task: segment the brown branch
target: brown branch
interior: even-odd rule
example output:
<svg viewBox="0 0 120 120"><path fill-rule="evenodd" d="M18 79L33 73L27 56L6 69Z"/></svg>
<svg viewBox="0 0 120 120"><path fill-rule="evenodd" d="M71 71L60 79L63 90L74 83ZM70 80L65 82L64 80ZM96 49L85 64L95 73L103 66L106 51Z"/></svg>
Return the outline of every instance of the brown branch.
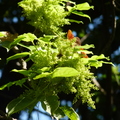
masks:
<svg viewBox="0 0 120 120"><path fill-rule="evenodd" d="M81 44L89 37L90 33L87 34L83 37L81 39Z"/></svg>
<svg viewBox="0 0 120 120"><path fill-rule="evenodd" d="M9 26L12 32L15 34L17 33L13 26L9 23Z"/></svg>
<svg viewBox="0 0 120 120"><path fill-rule="evenodd" d="M96 79L95 77L93 80L92 78L92 81L98 88L104 95L106 95L106 91L104 90Z"/></svg>
<svg viewBox="0 0 120 120"><path fill-rule="evenodd" d="M109 49L113 41L115 36L116 24L115 12L115 8L114 4L115 6L114 0L112 0L112 4L111 2L113 10L112 11L112 18L113 18L112 22L113 20L112 25L112 32L109 40L104 48L101 53L106 53Z"/></svg>
<svg viewBox="0 0 120 120"><path fill-rule="evenodd" d="M113 4L114 8L118 11L120 11L120 8L117 7L118 4L119 7L120 5L118 2L118 1L113 0ZM117 4L117 5L116 5L116 4Z"/></svg>

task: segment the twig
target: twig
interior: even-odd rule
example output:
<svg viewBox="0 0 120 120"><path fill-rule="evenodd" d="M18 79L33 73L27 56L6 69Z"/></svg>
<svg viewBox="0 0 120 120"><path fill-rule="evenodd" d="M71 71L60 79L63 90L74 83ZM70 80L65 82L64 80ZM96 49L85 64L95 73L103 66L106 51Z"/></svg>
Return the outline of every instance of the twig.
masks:
<svg viewBox="0 0 120 120"><path fill-rule="evenodd" d="M17 120L17 119L10 117L6 116L8 115L6 114L2 111L0 109L0 120Z"/></svg>
<svg viewBox="0 0 120 120"><path fill-rule="evenodd" d="M83 37L81 39L81 44L89 37L90 33L87 34Z"/></svg>
<svg viewBox="0 0 120 120"><path fill-rule="evenodd" d="M96 79L95 77L93 80L92 78L92 81L99 89L104 95L106 95L106 91L104 90Z"/></svg>
<svg viewBox="0 0 120 120"><path fill-rule="evenodd" d="M118 3L118 1L113 0L113 4L115 9L118 11L120 11L120 8L117 7L117 5L120 6L120 3ZM117 3L115 4L115 3ZM116 5L117 4L117 5Z"/></svg>

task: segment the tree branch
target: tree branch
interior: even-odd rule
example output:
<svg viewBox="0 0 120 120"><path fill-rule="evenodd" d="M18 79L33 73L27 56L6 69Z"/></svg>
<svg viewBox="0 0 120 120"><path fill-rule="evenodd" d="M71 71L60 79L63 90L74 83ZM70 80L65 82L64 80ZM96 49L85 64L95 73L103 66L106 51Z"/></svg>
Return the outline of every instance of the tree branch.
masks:
<svg viewBox="0 0 120 120"><path fill-rule="evenodd" d="M116 23L115 12L115 5L114 7L115 3L114 0L111 1L112 9L113 9L112 12L112 19L113 17L112 22L112 32L109 40L104 48L101 53L106 53L109 49L114 39L116 27Z"/></svg>

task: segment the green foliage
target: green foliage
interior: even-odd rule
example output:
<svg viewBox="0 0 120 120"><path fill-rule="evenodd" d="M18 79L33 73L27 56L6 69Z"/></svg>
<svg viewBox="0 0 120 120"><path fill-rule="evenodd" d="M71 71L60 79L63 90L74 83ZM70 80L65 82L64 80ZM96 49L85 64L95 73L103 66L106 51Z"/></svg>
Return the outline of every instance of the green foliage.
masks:
<svg viewBox="0 0 120 120"><path fill-rule="evenodd" d="M29 33L25 34L27 33L22 34L24 35L20 35L15 39L14 40L10 45L9 47L10 47L14 45L15 45L21 41L30 42L32 42L35 38L36 40L36 36L33 34Z"/></svg>
<svg viewBox="0 0 120 120"><path fill-rule="evenodd" d="M59 77L72 77L80 75L79 74L79 73L76 69L68 67L59 67L57 68L53 71L52 78Z"/></svg>
<svg viewBox="0 0 120 120"><path fill-rule="evenodd" d="M18 112L30 105L34 103L34 105L35 105L34 101L35 102L36 99L33 99L33 98L29 96L24 96L26 97L20 97L16 99L15 99L8 104L6 108L6 112L7 110L9 115L10 115L14 113Z"/></svg>
<svg viewBox="0 0 120 120"><path fill-rule="evenodd" d="M93 9L95 7L92 6L88 6L90 5L86 2L84 3L83 3L76 5L73 7L69 6L67 7L69 11L70 12L79 16L86 17L90 19L91 20L89 15L85 14L82 12L80 11L85 10ZM83 23L81 21L77 21L73 20L74 21L69 20L72 22Z"/></svg>
<svg viewBox="0 0 120 120"><path fill-rule="evenodd" d="M25 83L27 79L28 78L24 78L13 82L10 82L0 87L0 90L2 90L6 88L7 86L8 88L14 85L17 85L22 86L24 82Z"/></svg>
<svg viewBox="0 0 120 120"><path fill-rule="evenodd" d="M81 4L76 5L76 9L79 10L88 10L92 8L93 10L94 6L88 6L90 5L86 2Z"/></svg>
<svg viewBox="0 0 120 120"><path fill-rule="evenodd" d="M8 61L13 60L19 58L24 57L30 54L29 52L24 52L22 53L18 53L14 55L7 58L7 62L10 62Z"/></svg>
<svg viewBox="0 0 120 120"><path fill-rule="evenodd" d="M83 62L84 62L84 64L89 64L90 66L94 66L94 67L98 68L98 67L102 67L103 63L110 64L113 65L112 62L105 62L105 61L101 61L101 59L106 59L106 60L109 60L109 58L108 57L106 57L102 54L98 56L98 55L95 55L90 58L87 59L83 58ZM100 60L100 61L99 61Z"/></svg>
<svg viewBox="0 0 120 120"><path fill-rule="evenodd" d="M54 115L56 110L59 108L57 94L61 92L70 93L75 93L75 97L73 102L76 102L78 98L79 99L81 98L83 103L87 102L89 106L95 108L94 103L92 99L91 89L96 89L95 85L90 81L94 78L94 74L90 72L90 66L92 66L96 67L96 64L92 64L91 60L92 61L96 61L98 65L98 67L101 66L101 65L103 61L97 61L105 58L104 55L97 56L93 56L90 58L85 58L81 57L79 52L84 50L80 50L80 47L85 49L85 48L88 49L95 46L91 45L87 45L75 47L70 47L74 44L74 40L70 41L66 39L57 38L54 42L51 42L49 37L48 37L44 39L44 37L39 38L35 37L37 41L37 45L33 45L35 49L32 49L28 52L26 52L18 53L8 58L7 61L23 57L23 58L27 55L29 55L29 57L33 62L33 64L30 69L26 70L18 70L14 69L13 72L17 72L24 75L25 79L13 82L11 82L1 87L1 90L12 85L18 85L22 86L26 80L29 80L29 85L30 83L31 88L22 95L16 99L9 103L7 107L9 115L19 111L23 109L28 108L30 109L30 106L34 106L38 101L43 101L44 105L45 107L46 105L46 110L50 113ZM35 102L29 101L28 100L26 105L21 105L23 101L26 101L28 97L33 98L32 96L35 96ZM51 99L56 96L56 108L54 108L55 106L55 101L53 106L52 104L51 106ZM19 44L22 40L22 38L19 42L16 37L14 43ZM17 100L17 104L15 107L14 104ZM34 93L29 91L34 91L32 90L37 91ZM87 50L86 51L86 53L90 53ZM23 36L23 41L25 41L24 37ZM28 41L26 38L26 42ZM27 33L26 36L28 36ZM19 40L19 35L18 38Z"/></svg>
<svg viewBox="0 0 120 120"><path fill-rule="evenodd" d="M65 13L65 4L60 0L53 0L55 1L51 0L24 0L20 2L19 3L19 7L20 5L23 9L24 14L30 21L29 23L33 26L38 29L42 32L46 34L51 34L60 32L59 31L60 27L66 24L70 24L68 19L65 18L68 14L67 10ZM61 4L63 5L60 5Z"/></svg>
<svg viewBox="0 0 120 120"><path fill-rule="evenodd" d="M76 4L70 1L64 0L31 0L24 0L20 2L19 3L19 7L20 5L23 9L23 12L25 17L30 20L29 23L37 29L39 29L42 33L47 34L58 34L58 35L62 32L60 28L61 27L67 24L71 24L69 23L72 22L82 23L82 21L70 20L65 17L72 13L80 16L89 18L90 20L90 17L82 12L79 11L84 10L88 10L92 8L93 10L93 6L90 6L87 2L80 4L76 5ZM67 6L68 11L65 10L66 6L65 2L70 2L74 5L73 7L69 6Z"/></svg>
<svg viewBox="0 0 120 120"><path fill-rule="evenodd" d="M79 15L85 17L90 18L89 16L78 11L83 10L88 10L93 7L86 3L75 5L75 2L73 7L68 6L68 11L65 11L65 0L24 0L18 3L23 9L24 14L30 21L29 23L37 29L46 35L38 37L31 33L27 33L20 35L12 42L7 46L9 50L10 49L18 45L21 47L27 48L30 51L26 52L16 53L16 54L7 58L7 63L11 60L18 59L24 59L27 63L30 59L33 63L29 69L17 70L15 69L11 72L17 72L24 75L23 79L8 83L0 87L0 91L7 87L14 85L18 85L22 87L26 81L30 85L25 87L27 88L22 95L10 102L7 106L7 111L8 115L15 113L27 108L31 111L37 102L41 101L43 108L53 116L54 116L58 119L66 114L71 120L78 120L79 118L77 114L73 109L66 106L60 108L60 104L58 94L59 93L63 92L67 94L71 93L75 94L73 102L74 103L79 99L81 99L83 103L86 103L93 108L95 108L94 102L92 99L93 93L92 95L91 90L97 90L96 86L92 82L93 77L94 79L94 74L90 72L91 67L97 67L95 68L101 67L103 63L108 63L103 61L103 59L109 59L102 55L99 56L95 55L89 58L84 58L82 55L83 51L86 54L94 54L86 49L93 48L95 47L93 45L75 46L75 39L71 40L66 39L63 35L57 35L61 32L60 27L66 24L69 24L69 20L64 18L71 13ZM25 43L31 43L29 44L23 44ZM28 56L28 59L25 57Z"/></svg>

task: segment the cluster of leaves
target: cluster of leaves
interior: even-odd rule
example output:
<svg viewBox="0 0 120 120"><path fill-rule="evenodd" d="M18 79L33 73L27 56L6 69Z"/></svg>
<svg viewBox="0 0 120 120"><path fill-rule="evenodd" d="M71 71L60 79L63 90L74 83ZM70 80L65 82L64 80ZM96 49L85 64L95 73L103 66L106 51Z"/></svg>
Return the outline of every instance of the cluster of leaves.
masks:
<svg viewBox="0 0 120 120"><path fill-rule="evenodd" d="M95 85L90 81L94 78L94 74L90 72L90 67L93 66L97 67L101 67L103 62L105 61L99 61L99 59L105 59L107 58L103 55L97 56L93 56L90 58L84 58L80 55L81 49L79 48L83 48L87 49L95 46L91 45L77 46L72 47L75 41L73 40L71 41L67 39L58 38L54 38L57 36L48 35L38 38L33 34L29 33L21 35L19 35L10 45L9 43L9 48L10 48L15 45L18 45L26 48L30 50L27 52L18 53L6 59L8 63L11 60L19 58L23 58L29 55L28 59L26 59L26 62L30 60L32 60L33 64L28 70L18 70L14 69L13 72L17 72L24 75L25 76L23 79L8 83L8 84L4 85L0 88L1 90L5 88L5 87L9 87L15 84L15 85L19 85L22 87L26 81L29 83L30 87L27 87L27 89L21 96L14 100L9 103L7 107L8 111L9 116L10 115L26 108L30 108L34 107L37 102L40 101L42 102L43 108L49 112L53 115L57 115L56 112L61 111L59 114L63 112L65 112L61 110L68 109L72 110L72 107L71 109L67 107L59 107L60 104L58 99L58 93L63 92L68 94L70 93L74 93L75 97L73 102L74 102L78 101L76 100L81 98L83 103L87 102L89 106L95 108L94 103L92 99L91 89L96 89ZM25 46L22 42L22 41L26 42L30 42L34 45ZM38 40L35 46L34 43L34 39ZM86 50L83 52L87 53L91 53L92 52ZM54 42L50 42L53 41L54 39Z"/></svg>
<svg viewBox="0 0 120 120"><path fill-rule="evenodd" d="M60 27L61 27L67 24L70 24L70 22L75 22L80 23L83 21L78 21L66 19L68 18L65 17L72 13L81 16L86 17L90 19L90 17L82 12L79 12L79 10L88 10L94 7L88 5L90 4L86 3L76 5L75 3L68 0L35 0L24 0L20 2L19 3L19 7L20 5L23 9L24 16L27 17L28 20L30 20L29 23L37 29L39 29L42 33L47 34L60 34L61 32ZM67 6L66 7L66 2L68 2L74 5L73 7ZM64 10L67 9L67 11Z"/></svg>
<svg viewBox="0 0 120 120"><path fill-rule="evenodd" d="M17 72L24 75L23 79L8 83L0 87L0 91L7 87L14 85L25 86L25 81L29 84L26 88L25 92L17 98L13 100L7 105L7 109L8 115L15 113L27 108L31 111L38 101L41 101L43 108L53 116L58 119L66 115L73 120L78 120L79 118L75 111L71 108L66 106L60 106L59 98L57 93L63 92L68 94L73 92L75 95L73 102L74 103L79 99L81 99L83 103L87 102L89 106L95 108L94 102L92 99L93 94L91 94L91 89L96 89L95 85L91 82L94 77L93 73L90 72L91 66L93 66L97 68L102 66L104 62L103 59L109 59L102 55L99 56L95 55L89 58L83 58L81 51L87 54L91 54L93 52L86 50L94 47L93 45L75 46L75 39L71 40L64 38L64 36L58 35L60 26L67 24L71 21L78 22L78 21L65 19L65 17L71 13L79 15L85 17L89 17L89 16L74 10L88 10L93 7L86 3L76 5L72 7L68 6L68 11L65 11L65 6L64 2L68 0L22 0L19 4L24 10L24 15L30 20L30 24L41 31L46 35L38 37L31 33L25 33L22 35L20 35L7 45L2 45L8 49L14 48L12 47L17 46L26 48L30 52L25 52L17 53L14 55L7 58L7 63L11 60L23 58L26 63L31 60L33 62L32 66L28 69L17 70L17 69L12 70L13 72ZM23 43L31 43L30 45ZM0 35L3 36L2 33Z"/></svg>

